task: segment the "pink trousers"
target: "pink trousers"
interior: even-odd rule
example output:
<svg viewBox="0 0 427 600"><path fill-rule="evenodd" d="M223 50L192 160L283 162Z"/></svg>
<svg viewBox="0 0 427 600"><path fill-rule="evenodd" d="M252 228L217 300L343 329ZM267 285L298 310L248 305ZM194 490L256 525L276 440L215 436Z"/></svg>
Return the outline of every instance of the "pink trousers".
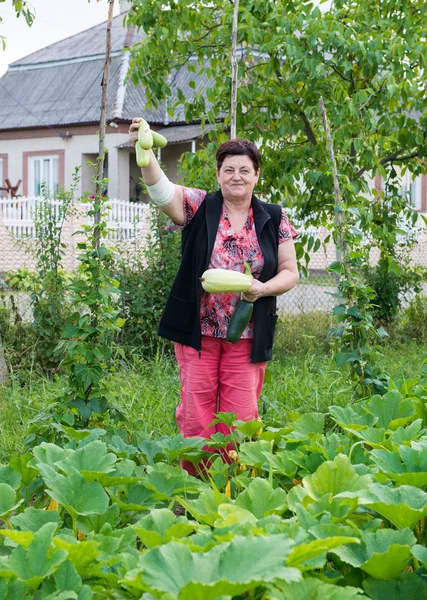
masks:
<svg viewBox="0 0 427 600"><path fill-rule="evenodd" d="M181 386L180 399L176 414L179 431L186 437L209 437L217 431L226 435L230 433L227 427L221 424L208 428L216 412L234 412L240 420L246 421L258 418L258 400L263 385L266 363L262 362L254 363L250 362L252 340L241 340L234 344L227 343L225 339L202 336L202 348L201 353L191 347L176 343L175 348ZM181 461L181 466L194 475L196 471L192 464L187 461Z"/></svg>

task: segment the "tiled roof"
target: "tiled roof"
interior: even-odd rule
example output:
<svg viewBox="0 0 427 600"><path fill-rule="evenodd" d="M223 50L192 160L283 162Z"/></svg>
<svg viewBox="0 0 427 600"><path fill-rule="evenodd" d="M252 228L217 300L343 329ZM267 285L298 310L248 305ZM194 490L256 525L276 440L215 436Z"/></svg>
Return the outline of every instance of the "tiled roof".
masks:
<svg viewBox="0 0 427 600"><path fill-rule="evenodd" d="M49 46L13 63L0 81L0 130L7 130L40 127L51 127L78 124L99 123L102 91L101 82L104 63L106 23L102 23L83 32ZM172 118L168 117L165 103L150 111L146 109L146 98L144 88L140 86L136 87L129 81L124 84L129 54L122 49L143 39L144 34L132 28L123 28L123 13L113 19L112 38L112 55L109 80L107 119L130 121L134 116L143 116L148 122L158 124L179 123L184 121L184 113L179 106ZM173 93L171 105L176 101L176 88L180 87L188 98L195 92L187 85L191 79L196 79L198 90L203 84L203 78L197 78L184 67L172 77Z"/></svg>

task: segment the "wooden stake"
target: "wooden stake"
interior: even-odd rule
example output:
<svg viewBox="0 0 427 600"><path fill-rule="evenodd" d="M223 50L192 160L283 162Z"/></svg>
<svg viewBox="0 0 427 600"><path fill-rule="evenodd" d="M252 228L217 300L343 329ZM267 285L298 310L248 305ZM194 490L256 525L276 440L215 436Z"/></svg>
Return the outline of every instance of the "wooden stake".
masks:
<svg viewBox="0 0 427 600"><path fill-rule="evenodd" d="M107 26L106 39L106 47L104 67L101 85L102 89L101 114L100 119L99 144L96 178L97 182L96 187L96 195L95 202L98 207L95 212L94 217L94 221L95 225L99 224L101 216L100 205L102 194L102 185L99 181L103 178L105 154L104 149L105 136L106 118L108 102L108 86L109 72L111 60L111 49L112 27L114 4L114 0L108 0L109 5ZM95 247L99 249L100 243L100 233L99 228L95 228Z"/></svg>
<svg viewBox="0 0 427 600"><path fill-rule="evenodd" d="M239 0L234 0L233 26L232 31L232 60L231 58L232 75L231 110L231 139L235 139L237 136L237 126L236 122L237 104L238 73L237 56L237 43L238 21L238 16Z"/></svg>
<svg viewBox="0 0 427 600"><path fill-rule="evenodd" d="M340 242L337 246L336 257L339 262L345 261L346 253L346 246L343 223L343 211L339 209L342 207L342 199L338 179L338 174L332 139L331 135L325 107L323 97L320 96L319 103L322 113L322 119L326 135L328 145L328 149L332 165L333 179L337 210L335 212L335 222L339 231L339 238Z"/></svg>

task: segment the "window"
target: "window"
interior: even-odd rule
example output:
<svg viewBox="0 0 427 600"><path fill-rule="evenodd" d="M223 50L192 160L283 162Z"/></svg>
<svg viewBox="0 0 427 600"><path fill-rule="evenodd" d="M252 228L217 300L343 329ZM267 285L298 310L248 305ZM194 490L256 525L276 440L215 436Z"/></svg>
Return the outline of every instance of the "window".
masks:
<svg viewBox="0 0 427 600"><path fill-rule="evenodd" d="M412 173L406 172L403 178L402 183L402 192L408 194L409 199L412 206L417 210L421 210L421 202L422 180L422 176L418 175L414 179Z"/></svg>
<svg viewBox="0 0 427 600"><path fill-rule="evenodd" d="M4 158L0 158L0 187L4 187L5 185L4 178L3 159ZM2 196L2 192L0 189L0 197Z"/></svg>
<svg viewBox="0 0 427 600"><path fill-rule="evenodd" d="M53 195L57 193L59 188L59 160L57 156L42 155L44 156L30 156L29 165L29 185L28 194L36 196L42 196L42 186L45 185L46 191L49 195Z"/></svg>

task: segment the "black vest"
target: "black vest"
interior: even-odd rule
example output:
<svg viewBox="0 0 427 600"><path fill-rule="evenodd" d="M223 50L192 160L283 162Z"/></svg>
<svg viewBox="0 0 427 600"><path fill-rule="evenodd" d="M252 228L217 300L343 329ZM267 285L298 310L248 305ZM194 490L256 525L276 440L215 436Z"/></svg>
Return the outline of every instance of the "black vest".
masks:
<svg viewBox="0 0 427 600"><path fill-rule="evenodd" d="M201 350L200 303L201 288L200 278L203 272L208 268L215 241L221 215L223 199L221 190L207 196L189 223L182 232L182 261L159 325L158 334L162 337ZM255 227L259 245L264 257L264 266L258 279L262 282L266 282L276 275L278 266L278 234L282 210L279 206L262 202L253 195L252 204ZM276 297L271 296L258 299L254 304L253 316L254 334L251 357L251 362L263 362L271 359L275 326L277 321L276 308Z"/></svg>

